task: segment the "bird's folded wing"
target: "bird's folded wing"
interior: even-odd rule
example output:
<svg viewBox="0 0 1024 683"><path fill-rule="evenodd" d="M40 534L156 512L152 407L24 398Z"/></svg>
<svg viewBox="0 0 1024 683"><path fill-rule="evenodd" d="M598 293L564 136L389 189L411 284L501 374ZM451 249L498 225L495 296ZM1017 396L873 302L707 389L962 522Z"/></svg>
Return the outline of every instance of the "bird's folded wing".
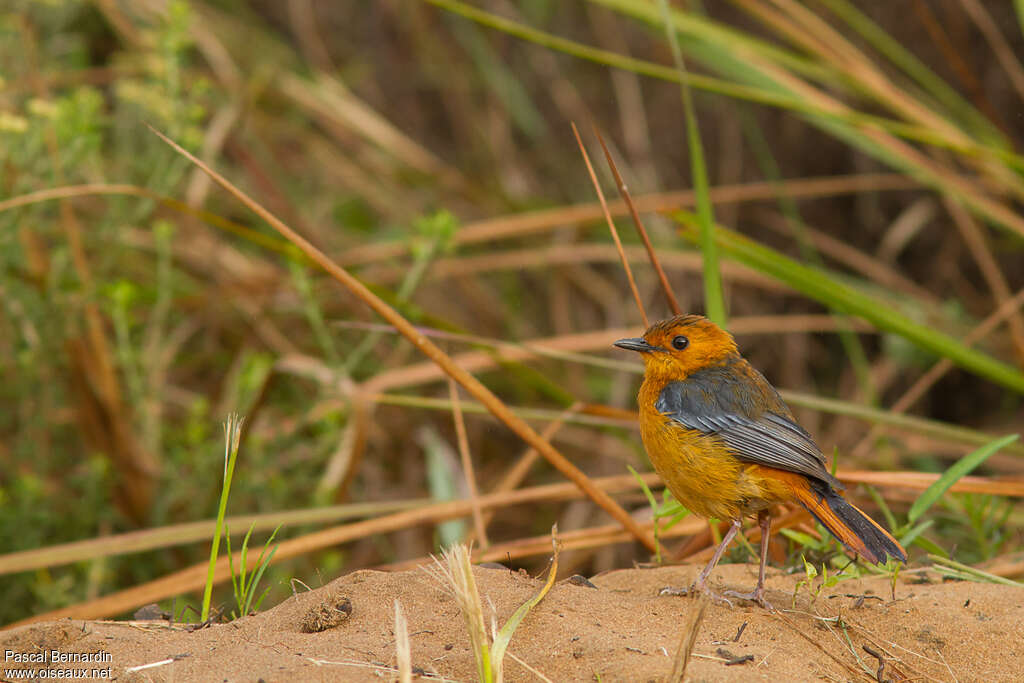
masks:
<svg viewBox="0 0 1024 683"><path fill-rule="evenodd" d="M682 426L718 437L742 461L799 473L821 480L837 488L843 487L826 469L824 456L806 431L787 416L773 411L760 412L749 402L749 397L734 390L731 383L714 382L715 390L708 392L706 383L686 381L668 383L660 393L656 406L659 411ZM781 410L789 411L781 403Z"/></svg>

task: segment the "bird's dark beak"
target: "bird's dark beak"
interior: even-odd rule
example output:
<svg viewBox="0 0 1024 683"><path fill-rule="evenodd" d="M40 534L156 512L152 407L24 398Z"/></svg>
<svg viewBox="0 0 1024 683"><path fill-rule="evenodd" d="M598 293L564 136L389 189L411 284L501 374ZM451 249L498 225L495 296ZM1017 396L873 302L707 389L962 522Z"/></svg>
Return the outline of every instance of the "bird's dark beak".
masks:
<svg viewBox="0 0 1024 683"><path fill-rule="evenodd" d="M660 350L659 347L652 346L644 338L627 338L616 341L613 345L623 349L644 353Z"/></svg>

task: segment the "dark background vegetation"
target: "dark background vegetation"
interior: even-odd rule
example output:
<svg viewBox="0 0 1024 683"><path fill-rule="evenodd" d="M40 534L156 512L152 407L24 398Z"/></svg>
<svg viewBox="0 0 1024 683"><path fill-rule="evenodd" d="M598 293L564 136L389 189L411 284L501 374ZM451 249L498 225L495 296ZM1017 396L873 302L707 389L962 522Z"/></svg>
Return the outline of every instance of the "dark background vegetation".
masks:
<svg viewBox="0 0 1024 683"><path fill-rule="evenodd" d="M417 382L406 369L424 360L393 334L347 322L377 322L367 308L282 243L273 232L146 129L148 122L200 156L362 279L418 324L519 342L641 325L603 221L556 214L539 230L508 221L506 233L471 242L457 236L480 221L592 202L595 196L568 123L604 130L635 196L693 186L679 85L565 55L415 0L9 1L0 9L0 202L50 188L92 185L92 190L0 211L0 554L212 517L220 494L223 446L220 422L233 410L248 418L228 514L275 512L347 502L400 501L465 495L451 413L416 401L450 398L444 381ZM907 175L882 177L873 189L788 201L786 183L760 201L718 203L718 221L892 305L913 321L960 340L1024 285L1021 234L951 206L948 192ZM778 387L887 410L939 359L934 354L861 322L844 341L822 303L725 259L725 289L730 317L777 316L738 338L743 351ZM794 112L697 89L696 104L712 186L894 172L894 167ZM1024 137L1021 91L973 12L977 1L864 3L873 20L990 121L992 129L956 123L974 141L1016 151ZM111 592L204 560L209 540L5 575L0 624ZM661 65L673 64L664 28L585 0L483 0L473 5L554 34ZM534 358L522 364L498 363L478 375L509 404L559 411L574 401L632 408L636 372L563 358ZM866 421L806 404L795 411L827 452L837 447L843 468L939 471L974 446L897 427L871 432ZM288 594L290 577L316 586L342 572L420 557L472 527L414 527L283 562L270 569L271 603ZM1020 430L1021 395L971 371L952 368L908 409L911 414L994 434ZM757 6L785 14L790 3L674 2L676 6L776 46L822 68L814 83L855 111L904 120L850 77L757 13ZM979 562L1020 549L1019 526L1008 502L978 496L947 500L927 537L963 561ZM555 445L592 477L648 468L635 431L591 422L567 424L554 436ZM556 519L564 532L608 522L595 505L575 501L499 511L488 530L492 542L544 534ZM703 310L699 254L666 215L645 215L684 310ZM480 490L489 491L526 447L486 415L468 414L466 426ZM908 142L1015 213L1022 195L1020 170L1007 161L1003 183L980 171L964 151ZM649 559L638 545L621 544L567 555L567 571L589 573ZM903 74L820 3L804 5L850 38L897 88L926 103ZM1024 353L1018 315L980 341L978 349L1019 369ZM1024 42L1012 3L988 1L982 8L1016 60ZM650 268L636 256L638 284L652 318L668 314ZM353 421L353 387L367 383L403 400L370 402L364 422ZM723 69L685 35L680 38L692 72L721 75ZM1021 475L1020 454L1003 453L988 461L983 475ZM574 350L620 362L611 337ZM557 481L558 474L540 461L523 485ZM898 515L913 496L885 492ZM317 527L292 524L278 538L292 538ZM647 503L633 494L620 499L642 515ZM441 341L453 353L475 348L463 341ZM621 223L627 245L639 245L627 221Z"/></svg>

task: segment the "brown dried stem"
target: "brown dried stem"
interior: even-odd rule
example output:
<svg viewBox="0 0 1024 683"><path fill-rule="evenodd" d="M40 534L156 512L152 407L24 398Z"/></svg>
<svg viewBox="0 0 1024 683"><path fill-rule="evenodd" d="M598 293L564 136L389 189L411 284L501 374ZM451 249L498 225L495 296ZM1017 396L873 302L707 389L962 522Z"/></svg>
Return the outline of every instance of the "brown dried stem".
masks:
<svg viewBox="0 0 1024 683"><path fill-rule="evenodd" d="M486 524L482 516L479 504L479 495L469 445L466 427L458 392L458 386L453 379L449 378L448 383L449 393L459 452L464 475L472 506L472 513L476 538L485 548L490 545L486 532Z"/></svg>
<svg viewBox="0 0 1024 683"><path fill-rule="evenodd" d="M612 237L620 254L622 264L626 274L629 285L644 323L645 328L649 326L649 321L645 310L627 258L606 201L595 172L577 129L573 122L572 129L597 194Z"/></svg>
<svg viewBox="0 0 1024 683"><path fill-rule="evenodd" d="M615 162L599 130L594 125L594 132L601 146L610 169L616 182L620 195L628 208L634 224L647 252L651 264L657 274L670 309L674 315L680 315L682 311L664 271L661 266L645 228L639 216L629 191L618 170Z"/></svg>
<svg viewBox="0 0 1024 683"><path fill-rule="evenodd" d="M335 263L320 250L207 165L169 138L151 127L152 131L179 153L201 168L225 189L270 225L314 262L399 331L420 351L439 366L511 430L541 453L558 470L653 552L655 545L653 537L642 529L634 519L605 492L595 487L588 477L538 434L530 425L516 415L492 392L475 377L458 365L439 347L423 335L407 320L346 270Z"/></svg>
<svg viewBox="0 0 1024 683"><path fill-rule="evenodd" d="M688 622L684 628L680 644L675 656L672 671L668 679L672 683L682 683L695 644L699 629L707 608L710 603L710 599L706 593L702 593L692 611Z"/></svg>

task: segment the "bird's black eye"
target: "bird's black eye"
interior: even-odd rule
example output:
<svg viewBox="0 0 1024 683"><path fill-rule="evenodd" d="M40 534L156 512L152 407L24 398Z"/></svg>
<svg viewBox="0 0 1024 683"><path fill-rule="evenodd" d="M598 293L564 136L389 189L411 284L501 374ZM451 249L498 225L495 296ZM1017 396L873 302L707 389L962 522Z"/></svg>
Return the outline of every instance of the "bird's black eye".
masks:
<svg viewBox="0 0 1024 683"><path fill-rule="evenodd" d="M689 344L689 340L686 336L678 335L673 338L671 343L672 347L678 350L683 350L687 348Z"/></svg>

